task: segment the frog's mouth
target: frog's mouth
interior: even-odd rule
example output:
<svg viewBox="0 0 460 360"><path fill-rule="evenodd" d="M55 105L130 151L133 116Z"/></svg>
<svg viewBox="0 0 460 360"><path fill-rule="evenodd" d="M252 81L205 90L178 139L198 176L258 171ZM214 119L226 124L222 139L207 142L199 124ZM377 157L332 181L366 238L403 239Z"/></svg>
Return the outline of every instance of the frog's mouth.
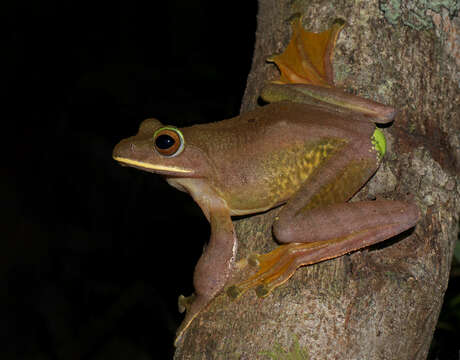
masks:
<svg viewBox="0 0 460 360"><path fill-rule="evenodd" d="M114 159L123 165L125 165L146 171L160 174L181 176L186 175L190 175L194 172L191 170L182 168L174 166L163 165L159 164L153 164L139 161L121 157L114 157Z"/></svg>

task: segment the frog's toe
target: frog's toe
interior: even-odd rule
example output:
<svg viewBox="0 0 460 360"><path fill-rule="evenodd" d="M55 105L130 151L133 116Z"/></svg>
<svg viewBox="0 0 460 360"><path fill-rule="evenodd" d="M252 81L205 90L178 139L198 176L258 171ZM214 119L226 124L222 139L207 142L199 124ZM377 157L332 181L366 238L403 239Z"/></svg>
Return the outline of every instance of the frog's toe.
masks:
<svg viewBox="0 0 460 360"><path fill-rule="evenodd" d="M265 297L270 293L271 289L266 286L267 285L262 284L258 286L257 286L255 290L256 294L259 298L261 298Z"/></svg>
<svg viewBox="0 0 460 360"><path fill-rule="evenodd" d="M236 299L237 298L242 294L242 290L236 285L231 285L226 291L227 295L232 299Z"/></svg>
<svg viewBox="0 0 460 360"><path fill-rule="evenodd" d="M195 294L190 295L192 296L185 297L184 295L180 295L178 299L178 309L179 313L182 313L189 308L191 304L194 300L196 296L195 295Z"/></svg>

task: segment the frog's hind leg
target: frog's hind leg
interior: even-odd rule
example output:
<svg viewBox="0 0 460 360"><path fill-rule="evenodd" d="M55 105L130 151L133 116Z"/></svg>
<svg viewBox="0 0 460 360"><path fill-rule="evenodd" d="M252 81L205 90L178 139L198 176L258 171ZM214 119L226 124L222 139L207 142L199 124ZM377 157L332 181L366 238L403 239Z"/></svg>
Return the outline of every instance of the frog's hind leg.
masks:
<svg viewBox="0 0 460 360"><path fill-rule="evenodd" d="M246 280L229 288L226 292L232 297L236 297L254 287L258 296L264 296L290 278L298 267L315 263L343 255L347 253L388 239L415 225L419 215L416 205L399 201L383 200L346 203L349 198L354 195L376 170L379 164L379 158L375 149L357 144L350 150L339 154L313 173L284 207L273 227L275 237L281 242L286 244L265 255L254 256L250 262L258 266L258 272Z"/></svg>
<svg viewBox="0 0 460 360"><path fill-rule="evenodd" d="M252 259L252 263L258 266L258 272L246 280L227 289L227 294L234 299L249 289L255 288L256 294L260 297L266 296L275 288L287 281L300 266L312 264L340 256L355 250L366 247L392 237L415 225L419 216L417 207L413 204L400 201L383 200L352 203L344 203L331 205L327 208L328 214L325 224L323 209L312 210L310 215L314 221L323 222L323 225L333 229L337 221L346 221L349 225L349 231L339 236L322 241L299 243L292 243L280 246L268 254L256 256Z"/></svg>
<svg viewBox="0 0 460 360"><path fill-rule="evenodd" d="M340 235L333 233L328 233L329 229L324 227L310 216L310 212L317 208L323 208L323 213L327 213L326 207L333 204L345 203L361 188L376 171L380 163L380 156L378 150L373 146L371 134L368 138L362 139L358 142L349 144L324 163L317 167L300 187L283 208L279 216L272 226L275 237L282 243L301 242L313 242L331 239ZM348 231L344 223L335 223L334 229L345 227L344 232Z"/></svg>

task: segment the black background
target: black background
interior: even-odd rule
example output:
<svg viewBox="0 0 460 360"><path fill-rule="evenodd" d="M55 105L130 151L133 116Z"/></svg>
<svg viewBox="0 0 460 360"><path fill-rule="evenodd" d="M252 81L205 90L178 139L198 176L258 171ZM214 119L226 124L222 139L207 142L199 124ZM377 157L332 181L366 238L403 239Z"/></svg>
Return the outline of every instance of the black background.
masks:
<svg viewBox="0 0 460 360"><path fill-rule="evenodd" d="M1 199L2 240L0 244L0 274L2 281L0 300L0 338L7 340L0 348L0 359L107 359L168 358L172 357L174 333L182 318L177 309L177 296L191 294L193 269L209 236L209 225L192 199L169 186L161 177L120 166L111 159L112 149L120 139L133 135L143 118L156 117L164 123L180 126L219 120L237 115L251 63L256 22L256 1L223 3L216 1L37 1L27 0L2 4L2 22L7 28L7 41L3 43L5 102L2 123L3 141Z"/></svg>
<svg viewBox="0 0 460 360"><path fill-rule="evenodd" d="M181 126L215 121L237 115L251 63L256 23L256 0L221 2L211 0L127 1L24 0L2 3L1 22L6 30L1 52L3 61L1 134L2 142L0 201L1 236L0 247L0 359L166 359L172 357L174 333L182 318L177 311L177 296L191 294L193 269L209 236L209 225L192 199L167 185L159 176L119 166L111 158L112 149L118 141L135 133L140 122L147 117L156 117L166 124ZM448 305L459 298L455 289L441 318L442 328L437 331L432 359L458 359L458 337L452 329L458 329L458 305Z"/></svg>

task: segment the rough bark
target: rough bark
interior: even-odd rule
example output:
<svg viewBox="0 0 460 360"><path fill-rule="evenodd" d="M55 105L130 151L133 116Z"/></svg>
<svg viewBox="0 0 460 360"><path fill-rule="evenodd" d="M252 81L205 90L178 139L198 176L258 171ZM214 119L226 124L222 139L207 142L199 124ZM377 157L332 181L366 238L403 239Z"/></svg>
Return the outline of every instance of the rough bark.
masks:
<svg viewBox="0 0 460 360"><path fill-rule="evenodd" d="M456 2L452 2L451 8L430 6L430 1L417 1L418 5L411 8L412 2L321 0L300 1L260 0L254 59L242 107L242 112L257 106L258 95L265 81L276 76L276 68L265 62L266 56L283 51L290 35L289 17L296 13L304 14L306 28L318 31L325 29L336 18L343 18L348 24L339 39L334 62L336 84L350 92L395 106L400 111L393 126L384 129L389 145L388 155L379 171L355 199L379 197L415 200L421 209L422 217L416 228L378 246L298 270L292 279L264 299L258 299L252 291L233 303L222 294L194 322L176 351L175 359L260 359L297 357L316 359L420 359L426 358L447 285L460 208L460 182L458 177L460 166L460 57L459 53L460 19L454 17ZM253 252L263 253L277 246L271 235L271 224L279 208L267 213L235 221L239 242L239 259Z"/></svg>

